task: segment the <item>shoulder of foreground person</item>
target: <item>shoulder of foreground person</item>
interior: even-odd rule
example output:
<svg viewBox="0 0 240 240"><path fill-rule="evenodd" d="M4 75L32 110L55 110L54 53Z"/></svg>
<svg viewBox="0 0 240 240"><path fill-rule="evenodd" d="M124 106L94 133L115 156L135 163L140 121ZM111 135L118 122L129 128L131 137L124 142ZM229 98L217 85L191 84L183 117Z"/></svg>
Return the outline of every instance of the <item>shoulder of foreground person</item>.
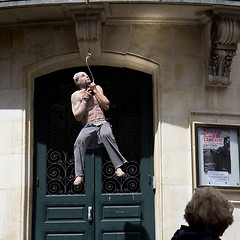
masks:
<svg viewBox="0 0 240 240"><path fill-rule="evenodd" d="M175 232L175 233L171 240L220 240L220 239L205 232L204 232L191 228L187 226L181 226L181 228Z"/></svg>

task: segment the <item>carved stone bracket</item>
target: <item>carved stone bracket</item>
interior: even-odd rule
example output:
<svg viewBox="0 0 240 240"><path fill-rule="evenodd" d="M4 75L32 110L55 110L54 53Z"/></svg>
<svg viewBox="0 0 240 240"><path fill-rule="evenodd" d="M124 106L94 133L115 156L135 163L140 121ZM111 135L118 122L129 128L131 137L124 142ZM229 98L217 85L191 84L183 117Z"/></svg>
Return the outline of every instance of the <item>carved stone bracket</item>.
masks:
<svg viewBox="0 0 240 240"><path fill-rule="evenodd" d="M81 60L85 61L85 59L88 53L88 51L89 47L94 58L96 61L99 57L100 59L101 51L101 41L102 19L102 14L104 10L104 8L83 7L85 8L74 9L70 9L72 15L75 22L76 36L78 43L79 50L81 58Z"/></svg>
<svg viewBox="0 0 240 240"><path fill-rule="evenodd" d="M213 20L211 32L212 47L208 64L208 75L209 73L208 84L210 86L229 86L231 83L230 74L231 70L231 66L233 58L236 54L237 46L240 41L240 15L238 19L235 14L231 15L223 14L217 14L212 18Z"/></svg>

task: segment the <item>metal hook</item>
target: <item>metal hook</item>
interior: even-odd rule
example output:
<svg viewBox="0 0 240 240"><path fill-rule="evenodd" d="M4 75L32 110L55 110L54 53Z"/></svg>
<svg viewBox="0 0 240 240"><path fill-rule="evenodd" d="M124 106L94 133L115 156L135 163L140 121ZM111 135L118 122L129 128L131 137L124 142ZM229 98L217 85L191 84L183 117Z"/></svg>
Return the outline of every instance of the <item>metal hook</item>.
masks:
<svg viewBox="0 0 240 240"><path fill-rule="evenodd" d="M90 47L88 50L88 54L86 58L86 64L90 73L92 80L93 84L94 82L94 78L89 66L88 61L88 59L92 57L91 54Z"/></svg>

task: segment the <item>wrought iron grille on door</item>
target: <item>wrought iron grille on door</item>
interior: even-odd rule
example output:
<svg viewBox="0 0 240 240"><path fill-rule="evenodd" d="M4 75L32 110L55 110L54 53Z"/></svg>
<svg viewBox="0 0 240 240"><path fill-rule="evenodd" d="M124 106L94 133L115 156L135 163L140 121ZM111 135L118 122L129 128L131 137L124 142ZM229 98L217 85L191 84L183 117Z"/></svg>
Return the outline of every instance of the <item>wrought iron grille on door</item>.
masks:
<svg viewBox="0 0 240 240"><path fill-rule="evenodd" d="M102 147L102 193L136 193L141 192L140 179L140 100L140 94L139 87L135 85L131 86L131 80L112 80L112 77L101 76L99 71L97 82L103 88L105 95L110 99L110 110L105 113L106 117L113 127L113 132L121 152L129 162L125 169L126 175L122 178L116 178L114 175L115 170L111 162L105 149ZM74 174L74 167L73 148L74 142L81 128L81 124L74 119L71 109L71 95L76 89L71 78L67 80L55 74L54 77L59 78L62 83L57 86L52 83L51 87L48 83L47 95L48 101L48 142L47 165L47 180L46 195L59 195L84 194L84 184L77 186L73 186Z"/></svg>

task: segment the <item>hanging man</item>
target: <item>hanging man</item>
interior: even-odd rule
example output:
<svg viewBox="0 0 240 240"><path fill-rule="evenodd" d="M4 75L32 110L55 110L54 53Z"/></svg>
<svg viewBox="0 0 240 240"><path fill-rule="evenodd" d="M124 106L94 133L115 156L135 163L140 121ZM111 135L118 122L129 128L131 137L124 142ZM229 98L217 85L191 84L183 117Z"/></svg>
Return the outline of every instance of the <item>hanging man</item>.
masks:
<svg viewBox="0 0 240 240"><path fill-rule="evenodd" d="M71 97L72 107L73 114L77 121L82 121L84 126L76 139L74 146L75 172L75 177L74 185L79 185L83 182L84 178L85 152L89 148L93 148L99 146L99 144L103 144L106 149L115 169L115 174L117 177L121 177L125 175L121 168L127 161L122 155L119 150L114 137L109 123L105 119L103 109L108 111L110 102L104 94L102 88L98 85L91 81L87 74L84 72L79 72L75 74L73 78L76 85L80 90L74 92Z"/></svg>

